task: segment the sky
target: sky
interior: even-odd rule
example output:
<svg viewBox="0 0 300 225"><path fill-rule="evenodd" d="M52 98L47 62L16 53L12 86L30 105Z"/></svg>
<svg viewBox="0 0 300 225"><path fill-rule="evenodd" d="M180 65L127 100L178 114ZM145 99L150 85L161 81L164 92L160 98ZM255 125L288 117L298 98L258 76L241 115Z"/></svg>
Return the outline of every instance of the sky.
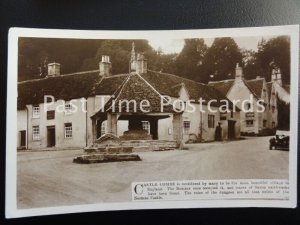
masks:
<svg viewBox="0 0 300 225"><path fill-rule="evenodd" d="M174 53L179 53L182 49L184 45L184 40L182 39L172 39L161 37L156 39L155 38L151 39L148 39L150 45L156 50L160 47L162 49L163 53L167 54ZM257 51L257 45L259 41L263 38L267 40L271 38L270 36L266 37L260 36L255 36L251 37L235 37L233 38L237 44L240 48L245 48L245 49ZM205 44L209 47L211 46L214 40L213 38L204 38Z"/></svg>

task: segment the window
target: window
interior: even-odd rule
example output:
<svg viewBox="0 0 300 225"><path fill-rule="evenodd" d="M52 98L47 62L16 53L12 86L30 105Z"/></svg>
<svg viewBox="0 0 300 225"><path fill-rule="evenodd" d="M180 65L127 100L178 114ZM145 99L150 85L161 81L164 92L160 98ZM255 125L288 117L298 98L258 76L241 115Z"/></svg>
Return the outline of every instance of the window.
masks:
<svg viewBox="0 0 300 225"><path fill-rule="evenodd" d="M101 125L101 136L105 134L106 132L106 121L103 121Z"/></svg>
<svg viewBox="0 0 300 225"><path fill-rule="evenodd" d="M252 104L248 103L246 105L246 110L250 110L251 109L251 105Z"/></svg>
<svg viewBox="0 0 300 225"><path fill-rule="evenodd" d="M186 102L184 101L180 101L179 104L179 109L183 111L186 109Z"/></svg>
<svg viewBox="0 0 300 225"><path fill-rule="evenodd" d="M252 127L253 125L253 120L246 120L246 126L248 127Z"/></svg>
<svg viewBox="0 0 300 225"><path fill-rule="evenodd" d="M172 128L168 128L168 135L171 135L172 133Z"/></svg>
<svg viewBox="0 0 300 225"><path fill-rule="evenodd" d="M215 116L213 115L208 115L208 128L214 128L215 126Z"/></svg>
<svg viewBox="0 0 300 225"><path fill-rule="evenodd" d="M271 109L272 109L272 113L276 112L275 111L275 106L272 106Z"/></svg>
<svg viewBox="0 0 300 225"><path fill-rule="evenodd" d="M47 111L47 120L50 120L55 119L55 111L53 110L49 111Z"/></svg>
<svg viewBox="0 0 300 225"><path fill-rule="evenodd" d="M220 111L220 120L226 120L227 118L227 113L221 113Z"/></svg>
<svg viewBox="0 0 300 225"><path fill-rule="evenodd" d="M184 121L183 125L184 127L184 134L189 134L191 123L190 121Z"/></svg>
<svg viewBox="0 0 300 225"><path fill-rule="evenodd" d="M40 116L40 106L38 105L33 105L33 118L39 118Z"/></svg>
<svg viewBox="0 0 300 225"><path fill-rule="evenodd" d="M273 120L272 124L272 128L275 128L275 122Z"/></svg>
<svg viewBox="0 0 300 225"><path fill-rule="evenodd" d="M65 138L72 138L72 123L65 123Z"/></svg>
<svg viewBox="0 0 300 225"><path fill-rule="evenodd" d="M37 141L40 140L40 131L39 126L33 126L32 130L33 134L32 132L33 137L32 135L33 141Z"/></svg>
<svg viewBox="0 0 300 225"><path fill-rule="evenodd" d="M66 114L70 114L72 111L72 104L71 106L70 102L65 102L65 112Z"/></svg>
<svg viewBox="0 0 300 225"><path fill-rule="evenodd" d="M267 120L263 120L263 127L265 128L267 125Z"/></svg>
<svg viewBox="0 0 300 225"><path fill-rule="evenodd" d="M150 122L148 121L142 121L142 128L148 132L149 135L150 133Z"/></svg>

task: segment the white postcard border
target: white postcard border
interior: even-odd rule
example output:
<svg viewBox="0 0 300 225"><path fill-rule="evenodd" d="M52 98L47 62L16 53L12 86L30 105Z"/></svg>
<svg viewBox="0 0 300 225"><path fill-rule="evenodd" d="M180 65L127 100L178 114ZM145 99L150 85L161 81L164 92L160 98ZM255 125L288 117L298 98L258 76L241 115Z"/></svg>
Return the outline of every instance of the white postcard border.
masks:
<svg viewBox="0 0 300 225"><path fill-rule="evenodd" d="M260 27L238 28L209 29L199 30L175 30L153 31L93 31L71 30L41 29L19 28L13 28L9 29L7 84L7 117L6 158L6 217L9 218L59 214L96 211L121 210L155 209L174 208L196 208L235 207L276 207L291 208L296 207L297 203L297 147L298 129L297 125L298 117L298 82L299 60L299 25L289 25L285 26ZM15 132L17 129L17 84L18 38L22 37L68 38L85 39L146 39L150 37L158 37L162 35L179 39L186 38L197 38L201 37L206 38L224 37L228 36L233 37L241 37L263 35L263 36L286 35L290 35L291 39L291 102L290 137L289 170L290 192L290 200L205 200L181 201L147 202L105 203L95 204L40 208L26 209L17 209L16 193L17 165L17 151L15 137Z"/></svg>

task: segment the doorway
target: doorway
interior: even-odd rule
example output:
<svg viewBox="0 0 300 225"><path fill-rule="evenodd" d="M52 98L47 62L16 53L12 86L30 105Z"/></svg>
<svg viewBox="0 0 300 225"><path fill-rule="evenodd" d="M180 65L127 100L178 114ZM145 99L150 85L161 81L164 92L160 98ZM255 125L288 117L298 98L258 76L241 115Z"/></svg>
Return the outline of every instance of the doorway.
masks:
<svg viewBox="0 0 300 225"><path fill-rule="evenodd" d="M233 139L237 138L235 136L235 125L236 121L230 120L228 120L228 139Z"/></svg>
<svg viewBox="0 0 300 225"><path fill-rule="evenodd" d="M56 143L54 142L56 142L55 133L55 126L48 126L47 129L47 147L54 147Z"/></svg>
<svg viewBox="0 0 300 225"><path fill-rule="evenodd" d="M20 139L21 137L20 142L20 147L26 147L26 130L22 130L21 132L20 130Z"/></svg>

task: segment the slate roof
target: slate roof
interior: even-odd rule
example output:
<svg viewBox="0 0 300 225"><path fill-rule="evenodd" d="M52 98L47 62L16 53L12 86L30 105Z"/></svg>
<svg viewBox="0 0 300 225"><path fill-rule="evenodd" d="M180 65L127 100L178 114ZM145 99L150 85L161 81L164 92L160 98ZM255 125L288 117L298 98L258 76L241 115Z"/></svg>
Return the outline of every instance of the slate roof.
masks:
<svg viewBox="0 0 300 225"><path fill-rule="evenodd" d="M283 85L282 87L290 94L290 85Z"/></svg>
<svg viewBox="0 0 300 225"><path fill-rule="evenodd" d="M73 99L98 95L111 95L119 90L130 75L126 74L113 75L108 77L101 77L99 74L99 70L93 70L95 71L90 71L45 78L21 82L18 83L18 109L25 108L26 105L44 103L44 95L50 95L54 96L55 100L62 99L67 101ZM228 99L222 93L208 85L200 83L174 75L170 74L152 71L148 70L147 73L141 74L141 77L153 87L157 91L162 95L167 95L173 97L178 97L180 88L184 85L188 92L190 99L198 101L201 96L207 103L210 100L215 99L219 101L223 99ZM220 106L220 102L214 103L213 101L212 106ZM136 94L134 87L132 87L131 92Z"/></svg>
<svg viewBox="0 0 300 225"><path fill-rule="evenodd" d="M141 75L134 73L127 76L122 85L114 92L114 97L110 98L108 102L105 104L104 109L99 110L93 117L101 116L105 112L120 112L139 113L137 114L145 113L140 109L140 105L143 100L149 100L149 107L144 107L144 109L152 113L154 112L158 113L163 112L175 112L171 104L164 106L162 111L161 108L161 98L162 98L161 94L154 89L149 83L143 79ZM133 101L137 104L129 103L127 108L126 101Z"/></svg>
<svg viewBox="0 0 300 225"><path fill-rule="evenodd" d="M233 85L234 83L234 79L230 79L230 80L219 81L215 82L210 82L208 85L216 89L224 95L226 96Z"/></svg>
<svg viewBox="0 0 300 225"><path fill-rule="evenodd" d="M261 98L263 86L264 78L256 78L258 79L249 80L245 80L245 84L247 85L249 89L257 98Z"/></svg>
<svg viewBox="0 0 300 225"><path fill-rule="evenodd" d="M93 95L94 85L99 82L100 82L101 78L99 75L99 71L88 71L88 72L72 74L68 75L63 75L52 77L21 82L18 83L18 109L24 108L28 104L38 104L44 102L44 95L52 95L57 101L58 99L69 100L83 97L87 97Z"/></svg>
<svg viewBox="0 0 300 225"><path fill-rule="evenodd" d="M110 95L114 93L123 83L125 81L129 74L121 74L119 75L113 75L106 77L103 78L102 81L95 85L94 90L95 88L94 94L97 95Z"/></svg>
<svg viewBox="0 0 300 225"><path fill-rule="evenodd" d="M289 87L288 86L284 88L284 86L282 86L275 82L273 85L276 95L281 101L283 101L288 104L290 103L290 93L285 88Z"/></svg>
<svg viewBox="0 0 300 225"><path fill-rule="evenodd" d="M255 97L260 98L262 93L263 83L264 78L256 78L258 79L248 80L244 80L245 85L246 85L251 92L252 92ZM226 96L231 88L234 84L234 79L230 79L230 80L219 81L215 82L210 82L208 85L215 88L216 89L224 95Z"/></svg>
<svg viewBox="0 0 300 225"><path fill-rule="evenodd" d="M164 73L147 70L149 71L141 76L150 83L157 91L163 95L167 95L173 97L178 97L178 93L180 89L178 86L183 83L188 92L190 99L197 101L202 97L207 103L209 100L215 99L218 101L222 99L228 99L224 95L215 89L207 85L200 83L184 78L171 74ZM211 106L220 106L220 103L212 103Z"/></svg>

